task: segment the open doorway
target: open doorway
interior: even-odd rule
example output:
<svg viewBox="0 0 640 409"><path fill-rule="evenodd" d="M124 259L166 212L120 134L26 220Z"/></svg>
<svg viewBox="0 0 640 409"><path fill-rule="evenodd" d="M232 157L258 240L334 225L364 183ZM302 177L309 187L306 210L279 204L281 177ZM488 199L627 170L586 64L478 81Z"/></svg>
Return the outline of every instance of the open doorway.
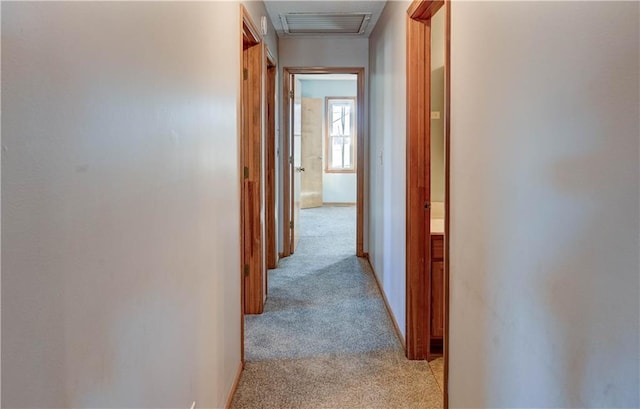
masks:
<svg viewBox="0 0 640 409"><path fill-rule="evenodd" d="M407 325L406 354L411 359L424 359L428 361L444 395L444 407L448 406L448 357L449 219L450 198L449 194L450 68L450 1L415 0L408 9L407 30L407 261Z"/></svg>
<svg viewBox="0 0 640 409"><path fill-rule="evenodd" d="M351 254L355 254L357 185L357 74L301 74L295 76L294 89L293 122L294 220L293 228L294 252L302 238L312 240L322 234L331 234L335 240L328 244L347 248Z"/></svg>
<svg viewBox="0 0 640 409"><path fill-rule="evenodd" d="M364 203L363 150L358 148L363 145L364 70L360 68L284 68L284 119L285 139L282 150L288 154L284 158L283 184L285 188L284 209L284 257L296 252L305 223L300 218L302 212L331 220L349 220L348 214L352 214L354 226L352 251L359 257L364 256L363 243Z"/></svg>

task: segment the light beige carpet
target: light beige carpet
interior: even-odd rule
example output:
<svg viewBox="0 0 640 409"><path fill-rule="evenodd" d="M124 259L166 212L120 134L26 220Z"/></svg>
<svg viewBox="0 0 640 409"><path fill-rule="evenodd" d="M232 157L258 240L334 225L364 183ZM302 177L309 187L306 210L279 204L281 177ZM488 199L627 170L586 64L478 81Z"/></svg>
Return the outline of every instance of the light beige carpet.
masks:
<svg viewBox="0 0 640 409"><path fill-rule="evenodd" d="M269 295L263 315L246 316L246 365L232 404L232 408L302 408L314 409L345 408L442 408L442 392L427 361L407 361L386 311L372 274L366 263L355 258L355 207L323 207L303 210L301 216L301 242L295 254L281 261L278 269L269 271Z"/></svg>

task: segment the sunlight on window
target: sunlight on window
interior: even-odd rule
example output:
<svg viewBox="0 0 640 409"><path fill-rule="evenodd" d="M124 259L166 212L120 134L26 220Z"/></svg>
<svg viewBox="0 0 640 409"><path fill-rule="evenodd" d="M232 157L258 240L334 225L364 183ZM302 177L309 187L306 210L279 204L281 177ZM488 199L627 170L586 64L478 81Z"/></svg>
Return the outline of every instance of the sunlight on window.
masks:
<svg viewBox="0 0 640 409"><path fill-rule="evenodd" d="M354 147L355 125L355 98L327 98L327 112L328 146L327 171L334 171L349 172L355 171L354 160L355 151Z"/></svg>

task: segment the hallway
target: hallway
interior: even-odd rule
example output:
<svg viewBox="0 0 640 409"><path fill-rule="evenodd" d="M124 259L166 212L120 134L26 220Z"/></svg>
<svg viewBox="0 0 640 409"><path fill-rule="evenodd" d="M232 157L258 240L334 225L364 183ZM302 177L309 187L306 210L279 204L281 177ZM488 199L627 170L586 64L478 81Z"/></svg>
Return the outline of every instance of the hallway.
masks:
<svg viewBox="0 0 640 409"><path fill-rule="evenodd" d="M389 318L374 278L366 262L355 257L355 207L322 207L303 210L301 214L301 239L295 254L280 261L279 269L269 271L269 290L264 314L246 316L245 339L246 363L232 407L241 408L442 408L442 394L427 362L407 361Z"/></svg>

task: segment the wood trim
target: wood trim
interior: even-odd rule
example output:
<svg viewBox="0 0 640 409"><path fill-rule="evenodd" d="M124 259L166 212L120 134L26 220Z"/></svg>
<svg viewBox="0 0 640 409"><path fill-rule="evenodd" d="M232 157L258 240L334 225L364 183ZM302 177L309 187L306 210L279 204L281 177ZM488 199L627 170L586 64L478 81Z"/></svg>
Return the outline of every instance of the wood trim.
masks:
<svg viewBox="0 0 640 409"><path fill-rule="evenodd" d="M444 409L449 409L449 365L450 361L449 338L450 296L450 208L451 199L450 180L451 175L450 168L450 150L451 110L451 1L447 0L445 4L445 111L445 156L444 160L445 164L445 197L444 240L444 336L443 343L444 365L443 391Z"/></svg>
<svg viewBox="0 0 640 409"><path fill-rule="evenodd" d="M288 92L292 89L293 76L297 74L329 74L336 73L357 75L357 143L357 147L364 147L365 127L364 117L365 97L365 69L360 67L285 67L283 70L283 122L282 127L284 136L282 149L283 155L283 184L284 188L283 219L284 232L283 237L283 252L285 257L290 255L291 233L289 229L289 222L292 216L291 212L293 195L291 193L291 181L292 165L287 162L291 149L290 133L291 125L291 104ZM365 180L364 171L364 149L357 148L356 166L357 170L357 202L356 231L356 255L364 258L364 186Z"/></svg>
<svg viewBox="0 0 640 409"><path fill-rule="evenodd" d="M229 392L225 406L225 409L230 409L233 402L233 399L235 395L241 378L242 372L244 368L244 363L241 361L239 364L230 392Z"/></svg>
<svg viewBox="0 0 640 409"><path fill-rule="evenodd" d="M450 139L451 115L451 0L414 0L406 12L411 20L423 22L430 26L430 18L444 5L446 10L445 23L445 114L444 118L445 124L445 199L444 244L444 333L443 341L444 365L444 383L443 387L444 409L449 408L449 391L448 387L449 371L449 341L450 283L450 255L449 251L450 245L450 205L451 201L450 190ZM426 116L430 118L429 112L425 112ZM430 68L427 74L430 80ZM430 41L425 44L430 47ZM409 59L409 52L406 57ZM430 92L428 96L430 102ZM430 49L428 54L430 58Z"/></svg>
<svg viewBox="0 0 640 409"><path fill-rule="evenodd" d="M393 314L389 303L385 293L381 284L376 274L373 266L370 259L369 253L365 253L364 258L366 259L382 297L387 313L389 317L392 322L396 335L401 344L404 350L406 344L405 339L402 334L399 326Z"/></svg>
<svg viewBox="0 0 640 409"><path fill-rule="evenodd" d="M409 359L421 360L430 358L430 290L431 282L430 272L431 268L430 251L430 209L425 209L425 203L430 201L430 149L429 145L430 125L430 25L414 20L407 16L407 116L406 147L407 151L406 190L406 354Z"/></svg>
<svg viewBox="0 0 640 409"><path fill-rule="evenodd" d="M266 63L267 67L270 68L276 68L276 64L275 59L269 48L265 43Z"/></svg>
<svg viewBox="0 0 640 409"><path fill-rule="evenodd" d="M411 19L421 21L425 21L431 18L444 4L446 0L414 0L407 10L408 15Z"/></svg>
<svg viewBox="0 0 640 409"><path fill-rule="evenodd" d="M245 37L250 38L253 44L258 44L262 41L262 37L258 28L253 21L248 11L244 5L240 3L241 13L241 18L242 36Z"/></svg>
<svg viewBox="0 0 640 409"><path fill-rule="evenodd" d="M266 263L267 269L273 269L277 267L277 250L276 203L276 141L275 118L277 107L275 93L277 70L272 56L268 48L265 43L266 65L266 84L265 89L266 93L265 110L266 119L265 146L265 178L266 190L265 194L266 250Z"/></svg>
<svg viewBox="0 0 640 409"><path fill-rule="evenodd" d="M325 107L325 117L323 118L324 136L324 153L325 157L324 162L324 173L343 173L348 174L357 172L357 138L358 133L357 126L357 114L356 112L356 121L353 122L352 131L357 136L353 139L354 147L354 155L353 159L355 163L353 169L329 169L330 140L329 123L330 116L329 115L329 102L332 100L350 100L352 101L357 113L358 106L356 97L327 96L324 101Z"/></svg>

